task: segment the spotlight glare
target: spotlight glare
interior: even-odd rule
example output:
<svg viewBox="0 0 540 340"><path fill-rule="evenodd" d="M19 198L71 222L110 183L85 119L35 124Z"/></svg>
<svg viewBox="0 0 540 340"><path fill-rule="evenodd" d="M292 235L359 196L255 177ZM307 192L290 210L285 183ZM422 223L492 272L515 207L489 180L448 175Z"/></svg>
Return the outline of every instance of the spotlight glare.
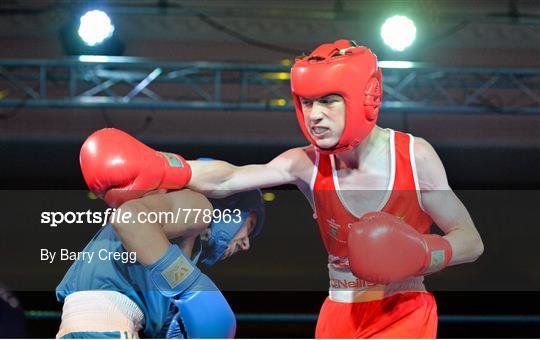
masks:
<svg viewBox="0 0 540 340"><path fill-rule="evenodd" d="M79 35L86 45L90 46L94 46L101 43L105 40L111 37L115 29L111 22L110 18L108 16L105 12L98 10L92 10L84 14L80 19L80 25L78 31Z"/></svg>
<svg viewBox="0 0 540 340"><path fill-rule="evenodd" d="M281 106L285 106L287 103L288 102L284 99L272 99L269 101L270 105Z"/></svg>
<svg viewBox="0 0 540 340"><path fill-rule="evenodd" d="M389 61L380 61L378 62L378 66L382 68L390 68L407 69L415 67L415 63L407 61L393 61L387 60Z"/></svg>
<svg viewBox="0 0 540 340"><path fill-rule="evenodd" d="M276 199L276 195L272 192L266 192L264 193L263 194L263 200L267 202L270 202L275 200Z"/></svg>
<svg viewBox="0 0 540 340"><path fill-rule="evenodd" d="M416 28L414 22L408 18L404 16L393 16L385 21L381 28L381 36L383 40L388 46L394 50L399 51L403 51L413 43L416 37Z"/></svg>

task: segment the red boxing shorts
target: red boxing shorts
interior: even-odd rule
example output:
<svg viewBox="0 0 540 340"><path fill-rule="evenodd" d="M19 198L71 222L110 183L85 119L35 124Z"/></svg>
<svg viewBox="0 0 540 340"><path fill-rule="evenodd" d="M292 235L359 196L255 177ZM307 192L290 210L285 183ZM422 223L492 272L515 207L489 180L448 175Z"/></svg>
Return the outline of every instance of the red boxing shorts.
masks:
<svg viewBox="0 0 540 340"><path fill-rule="evenodd" d="M399 293L380 300L366 302L346 303L332 301L327 297L322 307L318 318L315 337L320 338L436 338L438 320L436 303L432 294L427 292L408 292L406 293Z"/></svg>

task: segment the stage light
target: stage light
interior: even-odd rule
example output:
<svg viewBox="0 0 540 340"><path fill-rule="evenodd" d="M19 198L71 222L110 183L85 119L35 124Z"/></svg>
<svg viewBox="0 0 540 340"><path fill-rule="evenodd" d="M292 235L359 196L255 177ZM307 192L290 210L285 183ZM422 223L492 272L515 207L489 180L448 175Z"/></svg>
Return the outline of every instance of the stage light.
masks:
<svg viewBox="0 0 540 340"><path fill-rule="evenodd" d="M263 195L263 200L267 202L270 202L275 200L276 199L276 195L272 192L264 192Z"/></svg>
<svg viewBox="0 0 540 340"><path fill-rule="evenodd" d="M109 17L105 12L98 10L92 10L85 13L80 19L80 23L78 31L79 35L86 45L93 46L100 44L105 40L112 36L115 28Z"/></svg>
<svg viewBox="0 0 540 340"><path fill-rule="evenodd" d="M94 55L117 56L123 55L124 49L124 45L118 36L118 32L113 24L114 16L110 17L104 8L99 9L93 8L75 8L66 22L62 25L59 33L62 45L66 54L79 56L82 55Z"/></svg>
<svg viewBox="0 0 540 340"><path fill-rule="evenodd" d="M290 72L266 72L262 73L262 79L277 80L289 80L290 78Z"/></svg>
<svg viewBox="0 0 540 340"><path fill-rule="evenodd" d="M277 106L283 106L287 105L287 101L284 99L271 99L269 102L270 105Z"/></svg>
<svg viewBox="0 0 540 340"><path fill-rule="evenodd" d="M404 16L393 16L385 21L381 28L381 36L384 42L391 48L396 51L403 51L413 43L416 37L416 28L414 22L408 18Z"/></svg>

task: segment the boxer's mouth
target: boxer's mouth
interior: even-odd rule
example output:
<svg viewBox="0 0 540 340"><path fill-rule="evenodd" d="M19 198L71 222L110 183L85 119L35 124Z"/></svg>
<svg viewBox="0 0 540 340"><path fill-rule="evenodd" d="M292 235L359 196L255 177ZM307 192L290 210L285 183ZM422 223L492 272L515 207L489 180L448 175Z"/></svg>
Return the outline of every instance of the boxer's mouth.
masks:
<svg viewBox="0 0 540 340"><path fill-rule="evenodd" d="M311 129L312 132L314 136L320 137L322 136L330 130L329 128L320 126L313 126Z"/></svg>

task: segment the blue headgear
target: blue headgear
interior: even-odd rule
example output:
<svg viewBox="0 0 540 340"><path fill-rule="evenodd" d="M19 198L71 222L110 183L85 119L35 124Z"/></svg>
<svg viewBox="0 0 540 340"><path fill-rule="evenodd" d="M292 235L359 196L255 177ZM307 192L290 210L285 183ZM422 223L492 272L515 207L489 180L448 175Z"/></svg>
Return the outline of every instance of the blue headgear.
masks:
<svg viewBox="0 0 540 340"><path fill-rule="evenodd" d="M221 214L213 214L213 217L218 216L219 218L212 221L209 227L209 235L208 240L203 243L202 250L200 257L201 262L207 266L211 266L222 258L234 237L240 230L246 221L250 213L254 213L257 217L257 221L255 227L248 237L252 239L258 235L263 229L265 213L261 190L253 190L251 191L237 193L228 197L220 199L209 199L215 209L220 210ZM213 160L208 158L201 158L197 160ZM228 211L223 214L226 208ZM240 210L239 214L235 209Z"/></svg>
<svg viewBox="0 0 540 340"><path fill-rule="evenodd" d="M222 199L209 199L215 209L221 210L221 214L216 215L221 217L213 220L209 227L210 236L207 241L203 246L201 256L202 263L208 266L212 265L222 258L234 237L240 230L246 221L250 213L255 213L257 220L255 227L248 237L252 239L261 233L264 222L264 205L260 190L253 190L251 191L238 193ZM228 211L223 214L226 208ZM227 222L224 221L226 217ZM240 212L236 211L237 208Z"/></svg>

